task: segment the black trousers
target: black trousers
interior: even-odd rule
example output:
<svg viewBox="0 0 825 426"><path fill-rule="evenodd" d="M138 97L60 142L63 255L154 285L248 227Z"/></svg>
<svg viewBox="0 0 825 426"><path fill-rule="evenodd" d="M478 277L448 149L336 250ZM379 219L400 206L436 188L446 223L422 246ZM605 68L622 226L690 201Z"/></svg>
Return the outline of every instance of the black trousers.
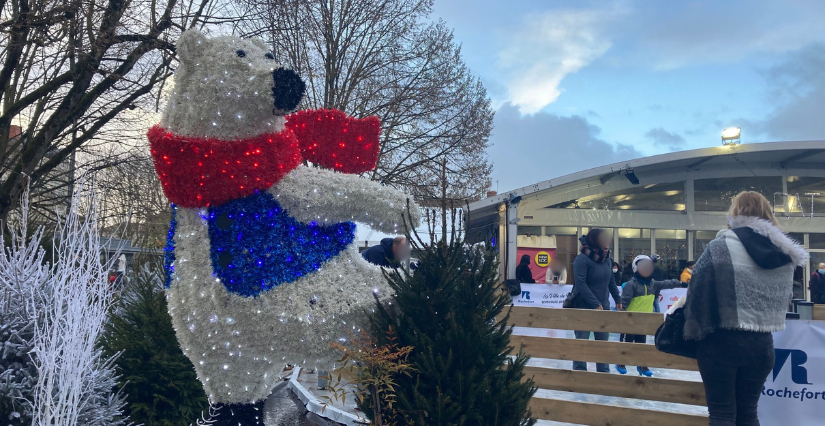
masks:
<svg viewBox="0 0 825 426"><path fill-rule="evenodd" d="M622 342L633 343L640 343L645 344L647 341L647 336L645 335L625 334L621 334L620 337L620 341Z"/></svg>
<svg viewBox="0 0 825 426"><path fill-rule="evenodd" d="M705 388L711 426L760 426L757 414L757 407L762 388L768 375L772 370L775 358L772 334L729 330L718 330L699 342L697 346L697 361Z"/></svg>
<svg viewBox="0 0 825 426"><path fill-rule="evenodd" d="M630 343L643 343L643 344L647 342L647 336L645 335L623 334L620 337L620 341Z"/></svg>

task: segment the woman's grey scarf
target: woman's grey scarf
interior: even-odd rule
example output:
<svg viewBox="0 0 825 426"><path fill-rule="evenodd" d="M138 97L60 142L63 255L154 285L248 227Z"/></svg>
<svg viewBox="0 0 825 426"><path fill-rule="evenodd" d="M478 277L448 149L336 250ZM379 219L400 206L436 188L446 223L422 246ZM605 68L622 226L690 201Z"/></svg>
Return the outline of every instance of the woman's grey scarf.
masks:
<svg viewBox="0 0 825 426"><path fill-rule="evenodd" d="M760 218L740 216L727 219L730 228L720 231L696 263L687 294L685 310L686 322L684 330L686 340L700 340L718 328L762 332L772 332L784 329L785 314L792 297L794 267L804 265L808 258L807 251L770 222Z"/></svg>

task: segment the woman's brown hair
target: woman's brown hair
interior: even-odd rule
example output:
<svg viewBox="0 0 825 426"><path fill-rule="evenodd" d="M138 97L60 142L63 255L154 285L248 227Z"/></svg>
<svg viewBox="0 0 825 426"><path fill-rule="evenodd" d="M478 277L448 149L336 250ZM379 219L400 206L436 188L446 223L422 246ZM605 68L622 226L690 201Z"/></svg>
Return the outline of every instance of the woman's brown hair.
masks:
<svg viewBox="0 0 825 426"><path fill-rule="evenodd" d="M743 216L758 217L769 221L777 227L778 223L773 213L770 202L760 193L753 191L744 191L736 195L732 201L728 214L731 217Z"/></svg>

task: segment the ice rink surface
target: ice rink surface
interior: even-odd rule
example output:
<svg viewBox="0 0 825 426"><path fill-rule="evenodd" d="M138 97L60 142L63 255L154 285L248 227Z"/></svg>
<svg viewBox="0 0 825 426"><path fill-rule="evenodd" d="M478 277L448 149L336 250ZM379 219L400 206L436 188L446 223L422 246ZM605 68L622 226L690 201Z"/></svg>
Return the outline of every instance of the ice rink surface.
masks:
<svg viewBox="0 0 825 426"><path fill-rule="evenodd" d="M538 389L536 396L557 399L653 410L669 412L702 415L707 415L707 407L615 397ZM513 334L520 335L541 337L574 338L573 331L518 327L514 327ZM702 381L699 372L679 370L651 368L654 377L688 381ZM528 366L572 370L572 361L533 358L528 362ZM573 424L541 420L536 425L543 426L565 426ZM609 341L619 341L619 334L611 332ZM628 366L628 375L638 375L634 366ZM595 363L588 363L588 371L595 372ZM615 370L615 365L610 365L610 374L620 374ZM653 345L653 337L648 335L648 343Z"/></svg>

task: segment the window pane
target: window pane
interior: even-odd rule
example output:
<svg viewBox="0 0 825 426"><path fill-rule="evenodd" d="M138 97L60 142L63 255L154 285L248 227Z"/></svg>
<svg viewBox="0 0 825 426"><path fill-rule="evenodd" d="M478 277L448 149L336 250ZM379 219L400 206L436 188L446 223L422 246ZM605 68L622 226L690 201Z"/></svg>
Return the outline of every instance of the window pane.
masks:
<svg viewBox="0 0 825 426"><path fill-rule="evenodd" d="M614 255L614 260L620 264L624 275L623 280L627 280L632 274L632 270L630 263L637 255L649 255L651 246L650 233L650 229L618 228L619 242L618 254Z"/></svg>
<svg viewBox="0 0 825 426"><path fill-rule="evenodd" d="M789 237L801 245L805 244L804 243L804 233L788 233Z"/></svg>
<svg viewBox="0 0 825 426"><path fill-rule="evenodd" d="M551 227L549 226L545 228L545 234L549 236L552 235L570 235L577 236L577 227Z"/></svg>
<svg viewBox="0 0 825 426"><path fill-rule="evenodd" d="M685 211L684 181L672 183L654 184L642 186L636 186L611 192L587 196L550 206L548 208L561 208L607 210Z"/></svg>
<svg viewBox="0 0 825 426"><path fill-rule="evenodd" d="M821 233L810 233L809 236L809 249L825 249L825 234Z"/></svg>
<svg viewBox="0 0 825 426"><path fill-rule="evenodd" d="M805 299L805 289L808 284L808 280L805 276L803 267L799 266L794 269L793 286L793 299Z"/></svg>
<svg viewBox="0 0 825 426"><path fill-rule="evenodd" d="M825 263L825 253L821 252L811 252L810 255L810 269L811 273L815 273L817 271L819 263ZM805 284L806 286L811 277L805 277Z"/></svg>
<svg viewBox="0 0 825 426"><path fill-rule="evenodd" d="M787 178L788 199L782 200L777 200L778 205L776 207L777 214L781 212L785 214L800 215L810 216L812 209L815 216L821 217L825 216L825 178L815 177L805 177L791 176ZM787 204L782 206L783 202Z"/></svg>
<svg viewBox="0 0 825 426"><path fill-rule="evenodd" d="M704 179L695 180L694 185L695 211L710 211L723 212L727 211L734 196L743 191L757 191L763 195L771 202L774 198L774 194L782 191L781 177L738 177L734 178L726 178Z"/></svg>
<svg viewBox="0 0 825 426"><path fill-rule="evenodd" d="M686 266L687 258L687 246L686 231L682 230L655 230L656 242L656 249L655 254L658 254L661 258L656 267L661 271L661 279L678 279L682 271Z"/></svg>
<svg viewBox="0 0 825 426"><path fill-rule="evenodd" d="M531 235L540 236L541 234L541 227L539 226L518 226L518 235Z"/></svg>
<svg viewBox="0 0 825 426"><path fill-rule="evenodd" d="M694 239L694 246L693 244L694 255L693 259L697 261L704 251L708 243L716 237L717 231L693 231Z"/></svg>

